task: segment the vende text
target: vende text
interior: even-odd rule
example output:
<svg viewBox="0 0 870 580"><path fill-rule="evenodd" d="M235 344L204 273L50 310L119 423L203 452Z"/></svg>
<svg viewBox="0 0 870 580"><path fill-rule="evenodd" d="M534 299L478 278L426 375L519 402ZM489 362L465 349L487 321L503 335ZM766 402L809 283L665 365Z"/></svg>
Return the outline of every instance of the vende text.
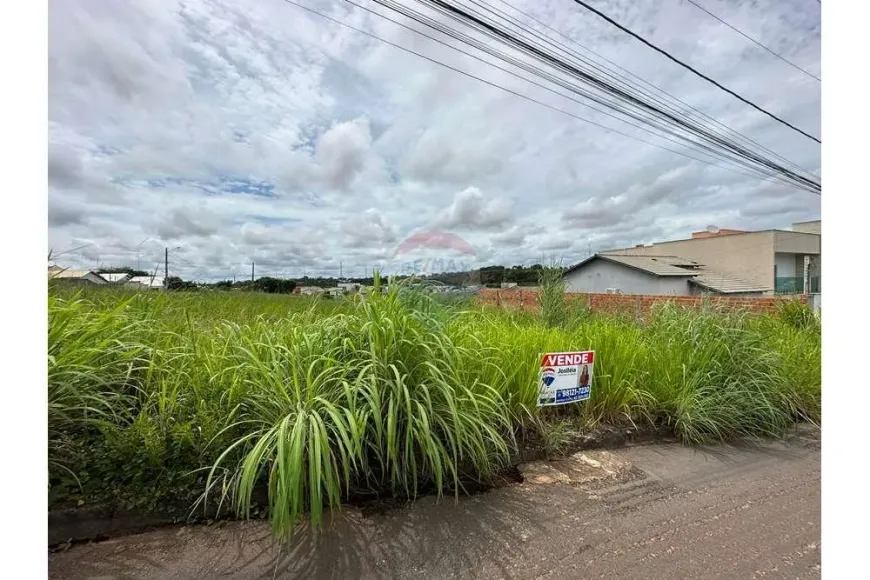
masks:
<svg viewBox="0 0 870 580"><path fill-rule="evenodd" d="M591 364L593 361L593 352L589 351L589 352L565 353L546 355L542 363L542 366L561 366L570 365Z"/></svg>

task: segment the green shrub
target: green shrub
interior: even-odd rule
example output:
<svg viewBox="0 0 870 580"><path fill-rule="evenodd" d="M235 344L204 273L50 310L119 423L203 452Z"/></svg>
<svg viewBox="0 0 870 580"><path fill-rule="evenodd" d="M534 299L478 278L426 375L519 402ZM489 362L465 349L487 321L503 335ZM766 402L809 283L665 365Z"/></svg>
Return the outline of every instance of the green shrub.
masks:
<svg viewBox="0 0 870 580"><path fill-rule="evenodd" d="M820 320L813 311L811 307L797 300L783 300L778 312L780 318L787 324L796 329L820 331L821 327Z"/></svg>

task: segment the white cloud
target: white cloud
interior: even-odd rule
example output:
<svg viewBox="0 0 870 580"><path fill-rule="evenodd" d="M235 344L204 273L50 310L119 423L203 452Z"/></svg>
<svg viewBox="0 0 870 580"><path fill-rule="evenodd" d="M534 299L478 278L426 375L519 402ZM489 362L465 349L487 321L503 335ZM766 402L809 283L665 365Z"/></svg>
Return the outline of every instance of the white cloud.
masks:
<svg viewBox="0 0 870 580"><path fill-rule="evenodd" d="M350 245L377 246L387 243L392 243L396 241L396 230L386 217L378 210L373 207L364 212L347 218L341 225L341 229Z"/></svg>
<svg viewBox="0 0 870 580"><path fill-rule="evenodd" d="M159 262L164 246L178 247L177 274L224 279L256 262L261 273L337 273L339 261L361 271L389 255L396 240L425 229L455 230L476 249L475 263L533 263L552 253L577 258L591 250L684 236L709 224L739 228L787 227L791 222L819 217L819 197L707 166L571 118L440 67L281 2L210 0L146 0L132 4L91 0L49 0L48 167L49 245L59 251L88 243L87 249L64 256L74 264ZM820 131L820 86L689 5L662 1L607 0L604 11L677 55L703 65L706 73L813 134ZM804 167L820 167L820 148L678 67L570 2L519 0L519 7L607 58ZM820 74L820 20L818 4L804 2L760 8L747 0L710 0L709 9L814 74ZM651 136L544 91L348 5L309 4L397 43L521 93L644 139Z"/></svg>
<svg viewBox="0 0 870 580"><path fill-rule="evenodd" d="M648 183L632 185L625 191L609 197L592 197L563 212L562 219L570 225L584 227L596 227L613 225L636 212L651 210L662 202L676 199L686 195L685 189L698 180L702 171L695 166L686 165L664 172Z"/></svg>
<svg viewBox="0 0 870 580"><path fill-rule="evenodd" d="M514 226L508 230L498 234L493 235L490 239L494 244L508 246L518 246L523 244L529 232L529 228L526 226Z"/></svg>
<svg viewBox="0 0 870 580"><path fill-rule="evenodd" d="M352 121L335 124L318 138L316 146L316 160L320 167L325 184L333 189L347 190L359 176L368 170L377 171L380 160L372 150L369 122L364 119L357 119Z"/></svg>
<svg viewBox="0 0 870 580"><path fill-rule="evenodd" d="M485 230L502 227L513 221L510 204L502 198L487 198L477 187L470 187L455 194L451 205L436 216L435 223L438 227L462 229L480 229Z"/></svg>

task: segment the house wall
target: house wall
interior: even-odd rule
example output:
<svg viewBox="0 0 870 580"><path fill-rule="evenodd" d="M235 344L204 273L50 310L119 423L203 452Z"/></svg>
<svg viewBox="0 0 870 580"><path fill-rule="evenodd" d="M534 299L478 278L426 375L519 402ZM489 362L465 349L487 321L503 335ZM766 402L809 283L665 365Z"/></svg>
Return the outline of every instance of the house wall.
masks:
<svg viewBox="0 0 870 580"><path fill-rule="evenodd" d="M792 230L796 232L801 232L808 233L817 234L821 235L821 220L815 220L817 221L801 222L792 224Z"/></svg>
<svg viewBox="0 0 870 580"><path fill-rule="evenodd" d="M672 255L697 261L713 270L750 282L768 287L771 292L774 288L774 261L775 231L761 231L748 233L656 243L652 245L608 252L616 254L621 253L643 255Z"/></svg>
<svg viewBox="0 0 870 580"><path fill-rule="evenodd" d="M789 277L797 277L803 275L802 270L803 259L800 255L800 270L797 266L797 258L794 254L777 252L775 255L775 259L776 277L782 278Z"/></svg>
<svg viewBox="0 0 870 580"><path fill-rule="evenodd" d="M687 281L689 277L660 277L626 266L600 259L595 259L565 276L566 292L606 293L608 288L616 288L627 294L674 295L688 295L690 290Z"/></svg>
<svg viewBox="0 0 870 580"><path fill-rule="evenodd" d="M817 255L821 255L821 236L817 234L802 233L798 232L775 231L775 252Z"/></svg>
<svg viewBox="0 0 870 580"><path fill-rule="evenodd" d="M817 276L821 276L821 255L811 258L809 270L809 275L812 277Z"/></svg>

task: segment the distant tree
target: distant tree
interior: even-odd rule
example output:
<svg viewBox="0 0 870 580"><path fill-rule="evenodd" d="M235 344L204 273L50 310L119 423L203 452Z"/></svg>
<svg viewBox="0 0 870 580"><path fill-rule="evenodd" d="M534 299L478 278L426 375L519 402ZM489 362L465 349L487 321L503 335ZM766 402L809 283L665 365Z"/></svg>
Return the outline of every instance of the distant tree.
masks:
<svg viewBox="0 0 870 580"><path fill-rule="evenodd" d="M252 290L269 293L278 294L291 294L297 285L293 280L282 279L270 277L263 277L254 281L252 285Z"/></svg>
<svg viewBox="0 0 870 580"><path fill-rule="evenodd" d="M122 273L129 274L132 276L148 276L152 275L145 271L134 269L130 267L110 267L108 268L101 268L95 273L102 274L109 274Z"/></svg>
<svg viewBox="0 0 870 580"><path fill-rule="evenodd" d="M171 276L166 279L166 288L173 291L184 290L197 290L197 285L190 281L184 281L179 277L175 276Z"/></svg>
<svg viewBox="0 0 870 580"><path fill-rule="evenodd" d="M493 287L498 287L505 279L505 266L489 266L487 267L480 268L480 283L486 286Z"/></svg>

